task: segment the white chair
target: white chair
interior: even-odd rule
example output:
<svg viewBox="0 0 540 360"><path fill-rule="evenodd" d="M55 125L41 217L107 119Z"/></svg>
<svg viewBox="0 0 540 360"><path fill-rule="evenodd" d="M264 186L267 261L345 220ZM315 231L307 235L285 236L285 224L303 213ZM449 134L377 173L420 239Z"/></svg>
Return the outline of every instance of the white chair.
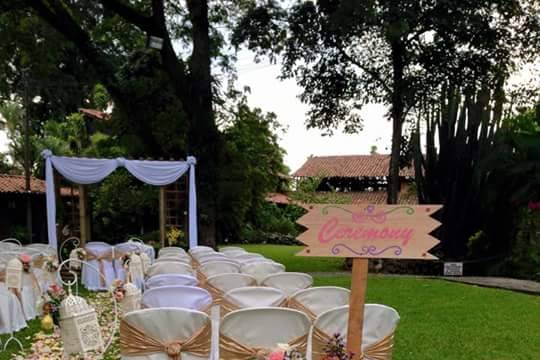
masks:
<svg viewBox="0 0 540 360"><path fill-rule="evenodd" d="M38 316L38 310L36 307L37 301L41 295L41 288L37 280L34 275L29 273L23 272L22 279L22 288L20 291L21 301L24 313L27 321L31 320Z"/></svg>
<svg viewBox="0 0 540 360"><path fill-rule="evenodd" d="M289 300L289 307L302 311L313 320L322 313L328 310L341 306L349 304L350 290L341 287L325 286L320 287L314 287L298 291L291 296Z"/></svg>
<svg viewBox="0 0 540 360"><path fill-rule="evenodd" d="M164 307L181 308L202 311L208 311L212 303L212 298L210 294L207 290L198 287L188 286L181 286L175 285L173 286L165 286L153 288L146 291L143 295L141 305L144 308L160 308Z"/></svg>
<svg viewBox="0 0 540 360"><path fill-rule="evenodd" d="M243 250L232 250L225 252L222 253L229 258L233 258L237 257L241 255L247 254L247 251Z"/></svg>
<svg viewBox="0 0 540 360"><path fill-rule="evenodd" d="M16 332L27 326L26 319L20 302L16 296L6 288L4 284L0 282L0 334L6 334Z"/></svg>
<svg viewBox="0 0 540 360"><path fill-rule="evenodd" d="M232 360L256 358L257 349L264 349L273 350L280 344L289 344L301 352L306 352L308 334L311 324L306 315L298 311L284 308L253 308L234 311L226 315L220 324L220 348L219 358L223 360Z"/></svg>
<svg viewBox="0 0 540 360"><path fill-rule="evenodd" d="M141 240L135 237L131 237L127 242L134 243L140 246L141 250L145 252L148 256L151 262L155 261L156 256L155 255L155 249L151 246L146 244Z"/></svg>
<svg viewBox="0 0 540 360"><path fill-rule="evenodd" d="M225 293L223 297L223 301L222 305L226 302L230 307L229 311L246 308L261 307L282 307L286 305L286 295L280 290L274 288L254 286L242 287L233 289Z"/></svg>
<svg viewBox="0 0 540 360"><path fill-rule="evenodd" d="M47 244L42 244L38 243L36 244L30 244L25 246L24 248L27 249L37 250L40 254L47 256L52 256L56 257L57 256L56 249L51 246Z"/></svg>
<svg viewBox="0 0 540 360"><path fill-rule="evenodd" d="M116 277L116 273L114 268L112 259L113 255L113 247L107 244L100 242L88 242L85 247L88 257L91 257L86 261L94 268L92 268L83 263L82 272L82 281L86 288L90 290L107 290L110 286ZM103 281L100 273L106 278ZM95 256L98 259L91 259Z"/></svg>
<svg viewBox="0 0 540 360"><path fill-rule="evenodd" d="M194 276L194 273L191 267L181 262L167 261L162 262L156 262L152 265L151 265L147 271L147 277L150 277L161 274L180 274Z"/></svg>
<svg viewBox="0 0 540 360"><path fill-rule="evenodd" d="M197 286L198 282L196 278L192 276L179 274L159 274L161 275L156 275L149 278L145 281L145 288L149 289L157 287L172 285Z"/></svg>
<svg viewBox="0 0 540 360"><path fill-rule="evenodd" d="M228 273L240 273L240 266L234 263L227 261L212 261L204 263L199 266L198 270L203 276L207 278L216 275Z"/></svg>
<svg viewBox="0 0 540 360"><path fill-rule="evenodd" d="M311 287L313 284L313 279L311 275L303 273L293 272L283 272L281 273L271 274L265 277L260 285L279 289L284 292L288 296L290 296L299 290L305 289Z"/></svg>
<svg viewBox="0 0 540 360"><path fill-rule="evenodd" d="M228 260L230 258L228 258L223 254L219 253L215 252L217 253L205 253L199 256L194 257L200 265L201 264L210 261Z"/></svg>
<svg viewBox="0 0 540 360"><path fill-rule="evenodd" d="M171 254L186 255L186 251L182 248L178 247L164 247L159 250L158 257L160 257L166 254Z"/></svg>
<svg viewBox="0 0 540 360"><path fill-rule="evenodd" d="M191 248L187 251L192 255L202 253L212 252L216 252L215 251L212 247L204 246L196 246Z"/></svg>
<svg viewBox="0 0 540 360"><path fill-rule="evenodd" d="M159 258L155 260L154 265L155 263L164 262L180 262L185 264L191 266L191 259L187 257L179 256L165 256L163 257L159 257Z"/></svg>
<svg viewBox="0 0 540 360"><path fill-rule="evenodd" d="M244 252L248 252L246 250L240 247L232 246L225 246L227 247L223 247L219 248L219 252L226 253L224 254L231 252L238 252L240 251L246 253Z"/></svg>
<svg viewBox="0 0 540 360"><path fill-rule="evenodd" d="M373 304L365 304L362 343L362 351L366 360L390 360L392 355L393 341L393 334L399 322L400 317L396 310L385 305ZM342 335L345 342L348 331L349 305L344 305L321 313L314 321L312 330L310 334L312 348L310 352L313 360L320 360L323 356L325 346L328 341L334 334L338 333Z"/></svg>
<svg viewBox="0 0 540 360"><path fill-rule="evenodd" d="M153 351L140 353L136 351L121 353L121 359L128 360L170 360L171 356L167 352L167 346L172 350L181 350L180 356L182 360L211 360L211 323L207 314L197 311L174 308L162 308L158 309L146 309L130 312L124 316L120 329L120 341L129 343L133 338L131 329L135 328L139 336L137 345L144 345L144 349L148 349L147 341L153 345ZM178 344L174 347L170 344Z"/></svg>
<svg viewBox="0 0 540 360"><path fill-rule="evenodd" d="M234 273L225 273L222 274L211 276L207 278L205 284L205 288L211 293L215 303L219 303L223 295L230 290L242 287L253 286L257 285L255 278L251 276L246 274Z"/></svg>
<svg viewBox="0 0 540 360"><path fill-rule="evenodd" d="M252 276L256 278L258 284L261 284L264 278L271 274L285 272L285 266L274 262L250 262L242 265L240 269L241 273L244 273Z"/></svg>

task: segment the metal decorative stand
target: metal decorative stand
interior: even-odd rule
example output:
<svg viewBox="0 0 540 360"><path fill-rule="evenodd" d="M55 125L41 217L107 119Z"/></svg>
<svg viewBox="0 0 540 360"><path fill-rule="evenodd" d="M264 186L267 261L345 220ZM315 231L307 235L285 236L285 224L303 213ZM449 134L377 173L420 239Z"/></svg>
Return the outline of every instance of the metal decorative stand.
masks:
<svg viewBox="0 0 540 360"><path fill-rule="evenodd" d="M79 238L75 236L71 236L63 241L60 246L59 249L59 257L60 261L64 261L65 260L63 257L63 251L66 244L72 243L73 245L73 249L77 248L79 247L81 242ZM69 254L68 257L69 259Z"/></svg>
<svg viewBox="0 0 540 360"><path fill-rule="evenodd" d="M14 238L5 238L7 239L0 240L0 243L14 243L20 247L22 247L22 245L20 241L18 239Z"/></svg>
<svg viewBox="0 0 540 360"><path fill-rule="evenodd" d="M79 285L80 287L79 278L77 272L73 271L69 265L72 262L77 262L82 266L83 265L97 272L103 281L106 283L106 279L104 275L100 272L98 268L91 264L83 260L75 259L66 259L60 263L57 271L58 277L63 285L68 286L70 294L72 286L75 286L76 292L76 296L79 296ZM102 350L101 353L105 354L112 343L114 339L115 334L118 329L118 304L114 296L112 288L107 290L110 293L113 304L114 313L113 330L110 336ZM67 266L67 271L73 276L73 280L64 280L61 275L61 271L64 266Z"/></svg>

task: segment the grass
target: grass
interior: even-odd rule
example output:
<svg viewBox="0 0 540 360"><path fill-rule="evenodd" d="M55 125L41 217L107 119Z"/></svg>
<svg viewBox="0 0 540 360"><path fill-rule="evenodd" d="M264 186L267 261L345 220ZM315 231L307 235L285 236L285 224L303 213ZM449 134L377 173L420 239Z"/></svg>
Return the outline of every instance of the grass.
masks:
<svg viewBox="0 0 540 360"><path fill-rule="evenodd" d="M540 297L502 290L485 288L433 279L417 278L410 276L370 276L367 291L367 302L384 304L395 308L400 314L401 320L396 333L396 345L393 359L398 360L527 360L540 359ZM334 272L343 270L340 260L325 258L293 257L300 247L294 247L271 245L250 245L242 247L249 251L258 252L285 265L289 271L316 272ZM325 276L315 276L315 286L331 285L350 288L351 276Z"/></svg>

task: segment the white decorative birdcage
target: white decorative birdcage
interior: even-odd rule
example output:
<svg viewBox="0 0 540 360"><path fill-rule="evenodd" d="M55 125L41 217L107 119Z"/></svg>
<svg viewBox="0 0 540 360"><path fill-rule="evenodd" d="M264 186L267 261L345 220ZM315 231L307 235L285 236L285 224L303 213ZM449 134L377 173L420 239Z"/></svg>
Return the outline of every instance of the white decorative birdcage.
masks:
<svg viewBox="0 0 540 360"><path fill-rule="evenodd" d="M15 257L7 262L5 279L6 287L12 289L21 290L22 286L23 272L23 263L17 258Z"/></svg>
<svg viewBox="0 0 540 360"><path fill-rule="evenodd" d="M142 295L140 290L132 283L129 282L124 285L125 293L124 297L120 304L121 310L124 315L129 312L140 309L140 304Z"/></svg>
<svg viewBox="0 0 540 360"><path fill-rule="evenodd" d="M84 353L90 351L102 351L104 346L102 340L101 333L95 309L89 306L84 298L70 294L67 298L62 301L60 308L60 325L62 338L64 345L64 353L67 355L78 353Z"/></svg>

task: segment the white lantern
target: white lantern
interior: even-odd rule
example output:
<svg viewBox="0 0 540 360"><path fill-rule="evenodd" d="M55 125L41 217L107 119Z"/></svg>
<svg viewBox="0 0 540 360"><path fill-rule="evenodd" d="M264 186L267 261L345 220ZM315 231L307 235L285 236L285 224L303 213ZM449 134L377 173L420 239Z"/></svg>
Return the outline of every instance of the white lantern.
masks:
<svg viewBox="0 0 540 360"><path fill-rule="evenodd" d="M129 282L124 285L125 293L124 297L120 304L121 310L123 314L136 310L140 308L141 296L141 292L133 283L129 283Z"/></svg>
<svg viewBox="0 0 540 360"><path fill-rule="evenodd" d="M86 301L82 297L70 295L62 301L60 308L60 325L62 338L64 345L64 352L66 356L71 354L88 352L89 351L103 351L103 343L96 313L94 309L88 305Z"/></svg>
<svg viewBox="0 0 540 360"><path fill-rule="evenodd" d="M151 265L151 261L149 255L144 252L143 251L140 255L140 256L142 263L143 272L145 275L148 269Z"/></svg>
<svg viewBox="0 0 540 360"><path fill-rule="evenodd" d="M132 254L130 258L129 265L129 272L131 276L131 281L136 281L136 279L140 279L144 278L143 265L142 261L140 256L136 254Z"/></svg>
<svg viewBox="0 0 540 360"><path fill-rule="evenodd" d="M13 258L7 262L5 282L7 287L11 289L15 289L20 291L22 287L23 271L23 265L21 261L17 258Z"/></svg>

